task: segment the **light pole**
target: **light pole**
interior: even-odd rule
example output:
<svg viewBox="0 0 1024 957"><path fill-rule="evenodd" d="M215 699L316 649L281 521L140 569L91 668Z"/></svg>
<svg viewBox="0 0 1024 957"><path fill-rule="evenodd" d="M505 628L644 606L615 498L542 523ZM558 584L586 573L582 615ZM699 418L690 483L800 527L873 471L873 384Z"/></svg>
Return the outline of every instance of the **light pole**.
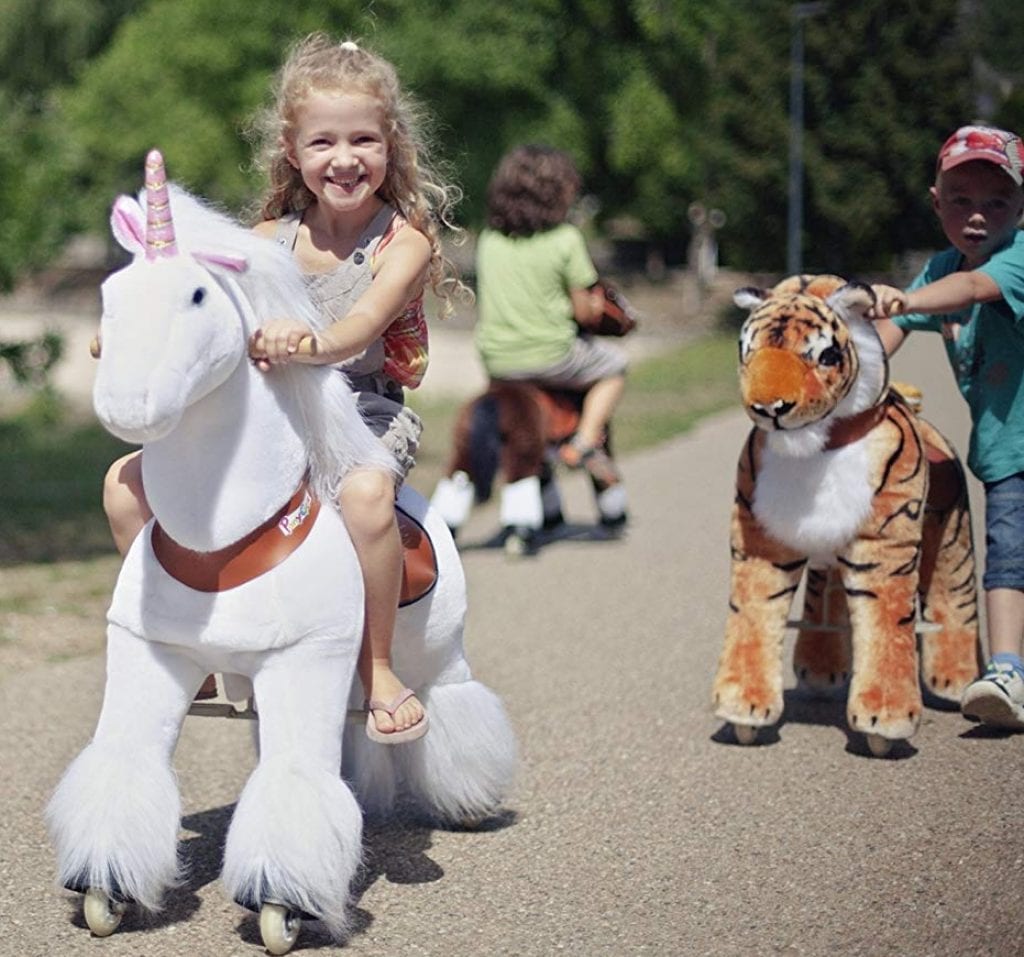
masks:
<svg viewBox="0 0 1024 957"><path fill-rule="evenodd" d="M803 20L821 11L828 5L823 2L795 3L791 9L792 22L789 102L790 122L787 245L787 274L794 275L802 272L803 182L804 84L803 79L804 53Z"/></svg>

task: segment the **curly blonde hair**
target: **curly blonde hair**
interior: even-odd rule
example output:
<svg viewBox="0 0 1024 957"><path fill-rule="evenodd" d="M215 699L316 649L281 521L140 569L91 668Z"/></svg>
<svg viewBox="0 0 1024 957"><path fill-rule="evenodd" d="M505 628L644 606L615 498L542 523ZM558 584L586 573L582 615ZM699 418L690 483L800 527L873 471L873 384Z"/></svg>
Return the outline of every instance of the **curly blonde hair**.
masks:
<svg viewBox="0 0 1024 957"><path fill-rule="evenodd" d="M337 42L321 31L295 42L275 78L273 103L258 114L249 133L257 147L255 166L269 179L269 187L255 209L255 219L268 220L306 209L314 197L286 156L286 145L294 137L302 104L311 93L362 93L379 101L387 148L387 170L378 194L412 226L426 236L432 249L426 280L440 301L442 318L453 311L452 299L456 294L470 295L452 263L443 253L441 230L450 230L459 241L464 231L453 222L453 211L463 193L446 179L433 157L426 113L419 103L402 90L396 70L389 62L351 41Z"/></svg>

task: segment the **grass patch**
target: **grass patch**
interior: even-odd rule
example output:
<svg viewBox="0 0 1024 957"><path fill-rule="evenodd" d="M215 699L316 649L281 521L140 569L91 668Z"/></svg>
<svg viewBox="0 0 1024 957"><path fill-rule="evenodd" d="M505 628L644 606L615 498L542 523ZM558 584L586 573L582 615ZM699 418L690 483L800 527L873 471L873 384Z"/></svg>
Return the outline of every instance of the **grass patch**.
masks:
<svg viewBox="0 0 1024 957"><path fill-rule="evenodd" d="M0 566L20 562L50 562L69 557L79 558L111 550L111 541L101 502L102 479L110 463L129 448L108 434L99 424L71 421L46 393L15 417L0 421L0 473L3 477L3 507L0 511Z"/></svg>
<svg viewBox="0 0 1024 957"><path fill-rule="evenodd" d="M637 363L629 373L626 390L614 420L614 437L617 452L623 453L645 448L686 432L705 416L737 404L738 398L737 375L737 348L735 335L715 335Z"/></svg>

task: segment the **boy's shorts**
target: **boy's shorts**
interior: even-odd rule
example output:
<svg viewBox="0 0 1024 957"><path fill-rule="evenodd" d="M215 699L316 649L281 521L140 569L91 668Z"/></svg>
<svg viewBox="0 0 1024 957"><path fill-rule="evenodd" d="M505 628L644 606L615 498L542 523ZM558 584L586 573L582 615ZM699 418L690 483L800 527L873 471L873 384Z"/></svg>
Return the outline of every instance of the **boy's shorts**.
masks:
<svg viewBox="0 0 1024 957"><path fill-rule="evenodd" d="M543 384L555 388L577 391L585 391L600 380L624 374L629 366L625 354L618 349L602 341L586 336L577 336L569 352L561 361L543 369L503 374L495 377L504 380L526 380Z"/></svg>
<svg viewBox="0 0 1024 957"><path fill-rule="evenodd" d="M1024 471L998 481L985 484L986 566L982 584L986 590L1001 588L1024 590Z"/></svg>

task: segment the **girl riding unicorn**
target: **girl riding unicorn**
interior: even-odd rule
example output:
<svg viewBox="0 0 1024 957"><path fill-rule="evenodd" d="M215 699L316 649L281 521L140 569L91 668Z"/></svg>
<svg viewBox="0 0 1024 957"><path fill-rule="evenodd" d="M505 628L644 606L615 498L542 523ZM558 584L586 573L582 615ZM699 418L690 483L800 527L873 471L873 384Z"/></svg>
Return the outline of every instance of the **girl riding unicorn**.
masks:
<svg viewBox="0 0 1024 957"><path fill-rule="evenodd" d="M338 503L358 556L365 584L365 627L358 668L366 699L367 733L374 741L396 744L425 734L429 718L417 697L391 670L391 649L402 576L402 547L394 507L397 486L414 465L422 424L405 405L403 387L418 386L427 364L427 335L423 306L423 289L428 282L448 312L451 293L462 288L442 252L439 230L448 225L457 190L433 172L418 110L402 90L392 65L352 42L336 43L324 34L313 34L295 45L277 76L275 104L261 116L262 162L270 181L255 231L291 250L325 319L309 350L299 348L310 327L292 315L273 319L254 333L249 350L262 370L295 363L330 364L346 372L365 420L399 462L400 475L369 467L354 469L341 484ZM141 479L140 453L134 453L113 464L104 483L104 503L118 549L124 554L151 514Z"/></svg>

